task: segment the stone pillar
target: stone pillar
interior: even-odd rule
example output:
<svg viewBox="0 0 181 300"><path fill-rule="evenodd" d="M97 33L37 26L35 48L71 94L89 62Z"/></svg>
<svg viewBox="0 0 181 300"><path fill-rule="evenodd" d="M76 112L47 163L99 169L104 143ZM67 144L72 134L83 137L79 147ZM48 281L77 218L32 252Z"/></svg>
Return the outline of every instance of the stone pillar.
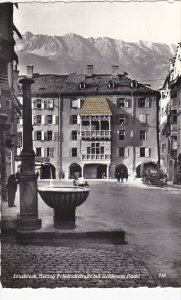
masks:
<svg viewBox="0 0 181 300"><path fill-rule="evenodd" d="M110 165L107 165L107 179L109 179L109 169Z"/></svg>
<svg viewBox="0 0 181 300"><path fill-rule="evenodd" d="M33 150L32 131L32 119L31 96L31 84L35 82L30 78L26 77L19 81L23 87L23 148L21 154L21 161L20 184L20 213L17 219L17 229L21 231L35 230L41 228L41 221L38 217L38 206L37 183L37 179L35 173L35 154Z"/></svg>

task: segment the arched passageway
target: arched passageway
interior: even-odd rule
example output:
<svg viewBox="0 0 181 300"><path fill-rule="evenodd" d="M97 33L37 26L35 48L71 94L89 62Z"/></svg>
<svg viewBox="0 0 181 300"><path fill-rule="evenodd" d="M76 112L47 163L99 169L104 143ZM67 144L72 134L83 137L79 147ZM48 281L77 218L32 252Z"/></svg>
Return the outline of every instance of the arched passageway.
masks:
<svg viewBox="0 0 181 300"><path fill-rule="evenodd" d="M80 177L82 176L82 170L80 165L75 163L75 164L70 165L69 170L69 178L72 179L76 179L76 180Z"/></svg>
<svg viewBox="0 0 181 300"><path fill-rule="evenodd" d="M118 176L122 176L123 178L127 178L128 174L128 169L126 165L122 164L121 164L117 166L116 165L115 174L115 178L118 178Z"/></svg>
<svg viewBox="0 0 181 300"><path fill-rule="evenodd" d="M40 170L40 174L39 174L41 179L55 179L56 177L56 168L54 167L55 166L49 163L45 163L47 164L42 164Z"/></svg>

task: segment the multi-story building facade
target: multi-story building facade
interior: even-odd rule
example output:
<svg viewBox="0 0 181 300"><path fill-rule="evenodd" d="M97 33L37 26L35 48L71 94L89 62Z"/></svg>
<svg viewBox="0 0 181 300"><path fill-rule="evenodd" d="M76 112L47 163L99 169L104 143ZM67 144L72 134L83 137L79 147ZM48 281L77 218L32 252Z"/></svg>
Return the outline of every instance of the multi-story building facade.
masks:
<svg viewBox="0 0 181 300"><path fill-rule="evenodd" d="M0 160L1 170L0 174L1 180L1 191L2 199L6 202L7 194L6 188L7 180L8 176L15 171L16 140L17 126L17 120L20 113L21 106L19 102L14 93L16 82L18 78L18 72L14 67L18 62L18 58L14 50L15 40L14 42L13 34L16 33L20 39L22 37L13 23L13 9L15 5L12 3L2 3L0 6Z"/></svg>
<svg viewBox="0 0 181 300"><path fill-rule="evenodd" d="M177 49L176 54L170 61L170 71L160 92L161 92L160 109L160 136L161 164L161 168L164 172L168 173L168 179L174 183L178 183L181 184L181 128L181 66L181 43L179 43Z"/></svg>
<svg viewBox="0 0 181 300"><path fill-rule="evenodd" d="M168 139L169 146L168 151L169 155L168 159L169 161L168 167L169 179L176 183L181 183L181 126L181 43L179 43L177 49L176 54L170 61L170 97L168 115L168 120L170 129Z"/></svg>
<svg viewBox="0 0 181 300"><path fill-rule="evenodd" d="M112 66L112 74L93 74L93 65L87 65L87 74L51 75L37 75L33 78L35 82L32 86L33 120L39 123L34 125L34 146L37 156L43 156L47 159L47 148L54 148L54 160L51 156L48 163L54 165L56 176L62 176L65 178L73 178L81 175L87 178L115 178L118 172L122 170L132 176L140 176L140 166L144 163L150 163L150 166L155 165L159 162L158 139L158 110L160 93L148 86L131 79L127 73L121 74L118 73L118 66ZM48 99L54 99L54 109L51 113L45 108L35 108L33 104L48 101ZM58 136L50 141L46 141L45 136L47 137L48 131L52 131L53 136ZM49 119L50 124L46 124Z"/></svg>
<svg viewBox="0 0 181 300"><path fill-rule="evenodd" d="M170 131L168 123L168 111L170 99L170 75L168 75L164 83L163 87L159 89L161 96L159 104L160 105L159 114L159 131L160 151L160 167L164 174L166 174L168 170L168 149L169 145L168 140L169 131Z"/></svg>

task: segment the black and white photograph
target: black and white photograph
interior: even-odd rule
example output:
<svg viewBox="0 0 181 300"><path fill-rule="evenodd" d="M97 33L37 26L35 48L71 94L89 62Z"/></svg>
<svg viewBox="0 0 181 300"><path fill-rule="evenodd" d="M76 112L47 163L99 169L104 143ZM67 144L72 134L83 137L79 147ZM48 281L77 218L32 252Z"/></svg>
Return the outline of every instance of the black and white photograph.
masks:
<svg viewBox="0 0 181 300"><path fill-rule="evenodd" d="M158 299L179 300L181 283L181 101L181 1L156 1L122 2L113 1L21 2L6 2L0 1L0 162L1 232L1 283L3 290L25 289L35 291L39 289L72 288L72 292L80 288L90 291L94 289L104 291L104 299L120 297L118 291L135 290L135 296L142 287L154 292L155 288L162 288L163 297ZM174 288L172 297L166 293L167 288ZM124 300L131 299L125 293Z"/></svg>

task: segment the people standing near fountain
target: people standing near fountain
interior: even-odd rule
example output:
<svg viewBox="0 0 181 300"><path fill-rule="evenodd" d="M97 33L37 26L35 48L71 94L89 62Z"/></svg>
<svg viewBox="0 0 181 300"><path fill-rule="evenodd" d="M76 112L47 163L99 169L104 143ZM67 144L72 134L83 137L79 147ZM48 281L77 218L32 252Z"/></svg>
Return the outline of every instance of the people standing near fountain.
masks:
<svg viewBox="0 0 181 300"><path fill-rule="evenodd" d="M7 189L8 191L8 206L11 207L16 207L16 205L14 205L15 197L17 189L17 185L19 182L19 173L15 173L17 174L11 174L8 179Z"/></svg>

